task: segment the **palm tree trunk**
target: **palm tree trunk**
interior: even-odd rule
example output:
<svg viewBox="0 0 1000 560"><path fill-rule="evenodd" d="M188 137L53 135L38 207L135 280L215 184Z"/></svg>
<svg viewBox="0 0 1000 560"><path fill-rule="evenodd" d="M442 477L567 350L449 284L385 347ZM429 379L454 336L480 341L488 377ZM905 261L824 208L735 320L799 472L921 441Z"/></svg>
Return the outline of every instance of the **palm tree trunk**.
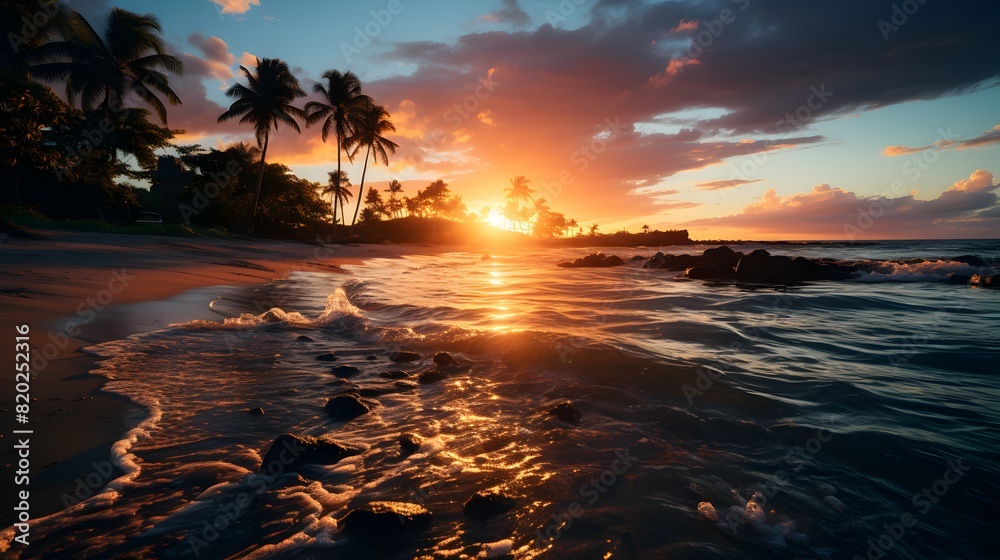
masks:
<svg viewBox="0 0 1000 560"><path fill-rule="evenodd" d="M333 203L333 236L336 237L337 223L337 210L339 198L339 189L341 185L341 139L338 133L337 173L335 180L333 200L332 205Z"/></svg>
<svg viewBox="0 0 1000 560"><path fill-rule="evenodd" d="M371 150L371 145L369 145L367 150L360 187L356 208L352 222L349 236L352 237L359 210L362 200L363 190L365 179L368 162Z"/></svg>
<svg viewBox="0 0 1000 560"><path fill-rule="evenodd" d="M258 207L265 168L266 155L269 142L269 134L265 133L260 165L260 169L256 189L250 226L250 234L254 233Z"/></svg>

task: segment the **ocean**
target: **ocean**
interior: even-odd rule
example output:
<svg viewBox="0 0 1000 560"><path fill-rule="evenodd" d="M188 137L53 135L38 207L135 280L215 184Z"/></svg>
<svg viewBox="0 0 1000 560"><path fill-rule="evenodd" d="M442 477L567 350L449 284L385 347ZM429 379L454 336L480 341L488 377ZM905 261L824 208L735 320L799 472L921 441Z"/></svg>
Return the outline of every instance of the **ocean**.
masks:
<svg viewBox="0 0 1000 560"><path fill-rule="evenodd" d="M1000 515L1000 291L946 283L946 274L977 272L948 258L967 254L1000 259L1000 240L730 245L741 252L765 247L772 254L886 262L853 280L781 286L683 280L675 272L642 269L642 260L607 269L560 269L556 264L590 252L558 248L492 256L463 252L368 261L339 273L303 273L211 302L220 319L182 324L89 348L111 390L145 407L145 417L113 448L113 471L95 464L95 476L111 480L103 489L32 525L32 545L17 558L359 558L456 558L984 559L997 557L994 531ZM339 530L344 514L375 500L420 504L435 516L427 529L402 539L364 539ZM331 465L310 464L278 472L260 471L262 456L282 433L331 437L365 450ZM492 487L514 499L510 511L489 519L468 519L462 504L477 491ZM328 398L353 389L371 405L371 411L345 423L333 420L323 409ZM437 382L416 382L436 352L447 352L461 363ZM600 249L626 259L662 252L697 254L711 246ZM547 411L567 401L580 411L578 425L555 418ZM423 442L412 455L400 452L400 433L418 434ZM422 356L418 362L394 363L387 355L406 349ZM360 371L351 377L335 377L332 367L350 364ZM0 550L11 542L9 529L0 539ZM316 359L333 351L336 362Z"/></svg>

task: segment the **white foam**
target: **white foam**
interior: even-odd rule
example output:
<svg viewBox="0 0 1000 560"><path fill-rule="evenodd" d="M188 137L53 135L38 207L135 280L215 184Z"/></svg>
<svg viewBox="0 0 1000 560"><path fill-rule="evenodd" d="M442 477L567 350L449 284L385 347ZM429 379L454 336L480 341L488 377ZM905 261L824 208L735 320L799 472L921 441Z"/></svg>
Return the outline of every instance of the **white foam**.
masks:
<svg viewBox="0 0 1000 560"><path fill-rule="evenodd" d="M868 263L871 268L871 272L859 272L856 276L856 281L873 283L878 282L915 282L938 281L944 280L950 274L959 274L970 275L978 273L979 269L966 264L954 261L936 260L917 263L901 263L888 261Z"/></svg>
<svg viewBox="0 0 1000 560"><path fill-rule="evenodd" d="M478 554L477 558L490 559L502 557L510 554L513 548L514 543L512 539L505 539L497 542L483 544L483 550Z"/></svg>

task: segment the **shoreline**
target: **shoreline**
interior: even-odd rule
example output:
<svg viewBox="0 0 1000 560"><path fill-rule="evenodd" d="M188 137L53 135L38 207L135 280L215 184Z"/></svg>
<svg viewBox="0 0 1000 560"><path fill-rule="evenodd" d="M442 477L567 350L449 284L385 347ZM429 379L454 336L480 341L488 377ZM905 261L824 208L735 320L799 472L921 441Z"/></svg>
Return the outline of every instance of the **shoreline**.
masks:
<svg viewBox="0 0 1000 560"><path fill-rule="evenodd" d="M207 308L213 299L286 278L295 271L348 273L339 267L373 258L397 258L412 254L449 252L450 247L341 245L317 246L282 241L197 239L39 230L45 240L0 238L0 304L5 312L3 328L12 338L15 325L30 325L32 363L30 428L35 432L31 437L31 517L37 519L60 511L68 504L95 494L118 475L107 468L110 448L145 416L146 409L128 399L103 390L107 378L92 373L100 359L79 349L197 319L218 320L219 316ZM14 387L13 374L4 377L0 403L5 425L13 425ZM0 459L3 475L12 477L16 461L8 429L0 437L5 444ZM14 344L3 344L0 356L6 363L14 363ZM14 522L11 511L0 513L0 525L7 527Z"/></svg>

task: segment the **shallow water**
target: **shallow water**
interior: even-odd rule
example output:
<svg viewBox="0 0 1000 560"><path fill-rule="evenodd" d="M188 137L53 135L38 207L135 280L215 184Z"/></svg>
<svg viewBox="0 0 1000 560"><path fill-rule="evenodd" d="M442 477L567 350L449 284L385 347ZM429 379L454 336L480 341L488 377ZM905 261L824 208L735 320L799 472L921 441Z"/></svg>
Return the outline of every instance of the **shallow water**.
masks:
<svg viewBox="0 0 1000 560"><path fill-rule="evenodd" d="M995 558L991 529L997 517L1000 455L1000 379L996 374L1000 292L943 283L945 273L975 271L944 259L962 254L1000 258L997 241L766 245L770 253L846 259L925 259L887 264L855 280L780 287L675 280L671 272L641 269L641 261L610 269L565 270L553 266L585 251L552 250L484 260L470 253L369 261L344 275L301 273L245 296L213 302L220 322L195 322L94 347L110 389L147 406L150 416L114 449L120 475L103 493L33 525L35 543L20 557L85 558L277 558L850 558L875 554L876 547L907 558ZM392 546L360 542L339 532L337 522L349 509L376 499L422 503L436 518L420 537ZM270 443L283 432L331 436L368 450L334 465L313 465L273 476L257 471ZM489 521L465 520L461 504L476 490L498 486L517 500L514 511ZM435 351L450 351L464 366L436 384L396 383L376 375L387 370L425 371ZM353 387L379 403L371 413L346 423L332 422L322 409L327 398ZM564 424L544 411L569 399L583 412L579 426ZM427 438L417 454L401 457L397 436L406 431ZM411 349L426 357L420 364L392 364L386 352ZM348 381L331 375L330 366L346 363L357 365L362 373ZM625 257L654 254L652 249L606 250ZM333 365L314 358L331 350L340 357ZM247 408L266 408L266 416L248 416ZM664 248L693 254L708 247Z"/></svg>

